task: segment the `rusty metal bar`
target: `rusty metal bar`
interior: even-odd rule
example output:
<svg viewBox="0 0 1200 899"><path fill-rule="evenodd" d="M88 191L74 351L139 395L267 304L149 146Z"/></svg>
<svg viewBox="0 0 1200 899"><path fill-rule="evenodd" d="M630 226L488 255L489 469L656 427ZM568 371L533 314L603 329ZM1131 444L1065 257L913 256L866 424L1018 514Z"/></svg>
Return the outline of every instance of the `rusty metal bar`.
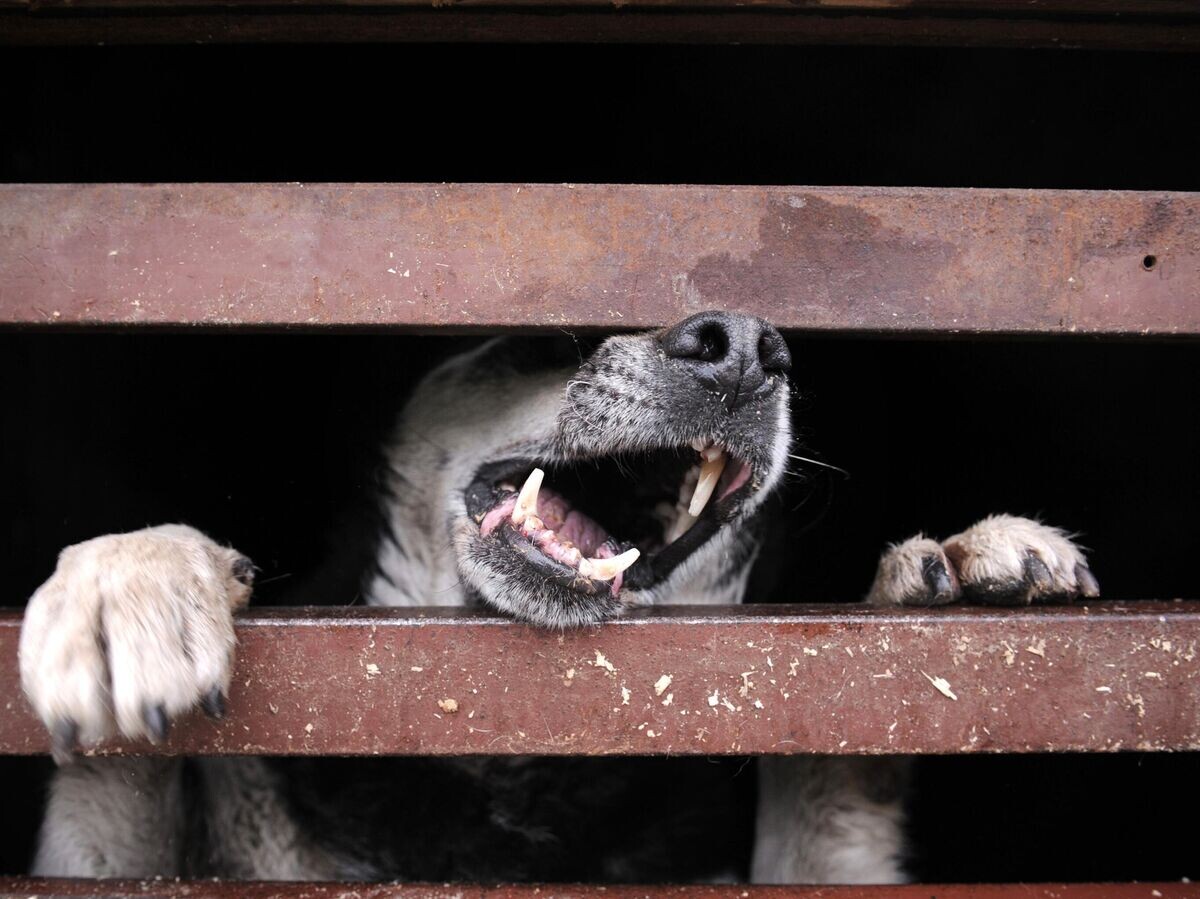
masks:
<svg viewBox="0 0 1200 899"><path fill-rule="evenodd" d="M1200 335L1200 194L871 188L481 185L223 185L0 186L0 325L356 326L459 330L647 327L671 322L703 306L747 310L792 330L908 334L953 333L1161 335Z"/></svg>
<svg viewBox="0 0 1200 899"><path fill-rule="evenodd" d="M228 718L216 724L198 714L178 724L165 748L109 746L108 751L208 754L582 754L935 753L1200 749L1200 602L1136 603L1008 611L963 608L916 612L827 607L752 607L652 610L603 626L562 633L543 631L502 619L439 611L317 609L255 611L240 619L240 647ZM20 617L11 611L0 617L0 694L11 698L0 707L0 754L46 752L46 737L21 700L15 659Z"/></svg>
<svg viewBox="0 0 1200 899"><path fill-rule="evenodd" d="M1193 899L1200 896L1200 885L1187 883L914 885L902 886L750 886L744 885L630 886L538 885L470 886L466 885L342 884L188 881L100 881L21 878L0 878L0 899L35 896L41 899L58 897L127 896L143 899L673 899L903 899Z"/></svg>
<svg viewBox="0 0 1200 899"><path fill-rule="evenodd" d="M832 0L667 0L622 0L622 9L657 8L688 12L699 9L723 10L743 8L802 11L847 12L954 13L970 17L1012 15L1030 18L1059 19L1081 16L1162 18L1172 16L1200 18L1200 7L1192 0ZM612 9L612 0L457 0L448 4L441 0L226 0L225 5L232 8L260 8L276 6L339 8L383 7L438 8L448 5L471 8L490 8ZM0 8L13 7L47 11L61 9L169 9L204 7L202 0L0 0Z"/></svg>
<svg viewBox="0 0 1200 899"><path fill-rule="evenodd" d="M736 885L638 886L532 885L471 886L467 885L343 884L185 881L102 881L19 878L0 878L0 899L35 896L41 899L60 897L127 896L143 899L673 899L903 899L1193 899L1200 896L1200 885L1187 883L1095 884L1006 884L875 886L758 886Z"/></svg>
<svg viewBox="0 0 1200 899"><path fill-rule="evenodd" d="M724 2L676 3L664 0L615 4L497 0L508 8L485 4L458 4L445 8L399 3L300 4L202 5L172 0L109 6L0 0L0 45L40 45L180 43L521 42L762 44L1127 49L1150 51L1193 51L1200 46L1200 28L1187 3L1164 0L1155 8L1145 1L1076 3L1061 11L1051 6L1015 6L1005 1L981 7L931 4L902 9L893 2L797 5L775 0L753 5Z"/></svg>

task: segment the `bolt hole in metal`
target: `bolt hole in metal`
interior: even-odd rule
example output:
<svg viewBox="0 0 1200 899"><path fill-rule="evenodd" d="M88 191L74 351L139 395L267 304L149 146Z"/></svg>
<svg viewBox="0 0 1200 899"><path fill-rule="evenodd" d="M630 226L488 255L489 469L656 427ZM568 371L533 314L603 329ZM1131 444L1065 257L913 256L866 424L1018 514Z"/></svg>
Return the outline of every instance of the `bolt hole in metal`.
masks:
<svg viewBox="0 0 1200 899"><path fill-rule="evenodd" d="M1158 261L1156 256L1152 254L1147 254L1142 261L1142 266L1145 270L1149 271L1155 268Z"/></svg>

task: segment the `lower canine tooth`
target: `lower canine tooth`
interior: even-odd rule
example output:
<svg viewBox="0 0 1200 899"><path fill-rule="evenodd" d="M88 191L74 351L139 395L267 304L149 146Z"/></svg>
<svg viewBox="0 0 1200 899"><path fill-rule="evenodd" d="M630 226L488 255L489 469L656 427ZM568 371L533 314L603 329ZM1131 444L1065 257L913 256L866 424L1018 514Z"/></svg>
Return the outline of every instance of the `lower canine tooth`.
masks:
<svg viewBox="0 0 1200 899"><path fill-rule="evenodd" d="M511 516L511 520L518 525L522 524L529 515L536 515L538 494L544 477L544 471L535 467L531 472L522 487L515 503Z"/></svg>
<svg viewBox="0 0 1200 899"><path fill-rule="evenodd" d="M579 562L579 571L582 576L599 580L611 580L634 564L640 556L640 550L632 548L614 557L606 559L584 558Z"/></svg>
<svg viewBox="0 0 1200 899"><path fill-rule="evenodd" d="M727 461L726 455L719 451L713 458L709 458L709 454L705 453L705 460L702 464L698 481L687 512L693 517L699 517L713 493Z"/></svg>

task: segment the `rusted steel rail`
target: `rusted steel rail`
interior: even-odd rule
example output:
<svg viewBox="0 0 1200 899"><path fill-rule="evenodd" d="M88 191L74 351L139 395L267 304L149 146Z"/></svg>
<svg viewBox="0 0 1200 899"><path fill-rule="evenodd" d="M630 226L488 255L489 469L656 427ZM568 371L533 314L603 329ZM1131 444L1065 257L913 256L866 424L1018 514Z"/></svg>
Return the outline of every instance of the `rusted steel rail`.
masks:
<svg viewBox="0 0 1200 899"><path fill-rule="evenodd" d="M470 331L488 329L630 328L661 325L704 307L743 309L795 330L914 334L934 333L1200 335L1200 194L935 189L476 185L142 185L64 186L0 186L0 325L135 325L300 327L329 325Z"/></svg>
<svg viewBox="0 0 1200 899"><path fill-rule="evenodd" d="M927 753L1200 749L1200 602L1115 604L1002 612L967 608L920 612L803 607L656 610L596 628L561 633L543 631L501 619L434 610L419 614L397 610L255 611L240 619L240 647L228 718L216 724L197 714L179 723L163 749L111 746L108 750L197 754L588 754ZM20 698L16 661L20 616L9 611L0 624L0 754L40 753L48 748L43 731Z"/></svg>
<svg viewBox="0 0 1200 899"><path fill-rule="evenodd" d="M1138 18L1154 20L1169 16L1200 19L1200 7L1192 0L620 0L621 9L668 9L677 11L747 9L773 9L818 12L834 12L931 14L952 13L969 16L1013 15L1051 20L1081 16ZM442 8L446 7L507 9L518 8L543 9L612 9L614 0L446 0L272 0L226 0L225 5L232 8L296 7L353 8L399 7L406 8ZM70 9L154 9L193 8L205 5L199 0L0 0L0 8L19 8L43 11Z"/></svg>
<svg viewBox="0 0 1200 899"><path fill-rule="evenodd" d="M185 881L123 881L49 880L26 878L0 878L0 899L103 896L108 897L135 896L141 899L1193 899L1200 896L1200 885L1187 883L855 886L746 886L740 885L632 886L534 885L469 886L465 885L342 884Z"/></svg>
<svg viewBox="0 0 1200 899"><path fill-rule="evenodd" d="M1184 51L1200 48L1200 23L1195 5L1185 0L1073 0L1063 3L1022 3L1017 0L908 2L904 0L807 0L757 0L747 3L716 0L474 0L458 3L409 0L270 0L208 4L193 0L0 0L0 45L183 43L422 42L456 41L816 44L883 46L962 46L1121 49Z"/></svg>

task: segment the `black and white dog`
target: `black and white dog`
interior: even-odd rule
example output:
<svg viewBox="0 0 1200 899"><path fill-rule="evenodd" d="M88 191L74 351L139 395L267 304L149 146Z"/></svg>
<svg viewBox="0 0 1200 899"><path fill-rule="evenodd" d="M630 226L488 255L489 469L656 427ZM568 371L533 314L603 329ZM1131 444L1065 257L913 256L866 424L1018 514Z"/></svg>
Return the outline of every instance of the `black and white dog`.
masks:
<svg viewBox="0 0 1200 899"><path fill-rule="evenodd" d="M305 760L73 758L73 748L117 734L162 740L172 718L197 707L222 715L234 654L233 612L249 601L254 567L239 553L184 525L103 536L63 550L53 575L30 599L21 638L20 667L25 693L51 734L59 768L53 781L34 869L36 874L68 876L221 876L268 879L650 880L746 877L758 882L897 882L903 880L902 761L778 756L759 761L757 806L741 819L728 767L702 760L468 759ZM439 365L417 387L386 450L389 482L380 499L386 521L364 584L369 603L386 606L483 604L548 628L598 623L636 605L739 603L758 549L763 504L783 477L790 446L789 352L781 335L764 320L710 311L658 333L611 336L585 360L556 358L553 339L499 338ZM1099 592L1081 552L1061 531L1026 519L996 515L941 543L919 536L886 550L867 601L876 604L940 605L961 598L1023 604Z"/></svg>

